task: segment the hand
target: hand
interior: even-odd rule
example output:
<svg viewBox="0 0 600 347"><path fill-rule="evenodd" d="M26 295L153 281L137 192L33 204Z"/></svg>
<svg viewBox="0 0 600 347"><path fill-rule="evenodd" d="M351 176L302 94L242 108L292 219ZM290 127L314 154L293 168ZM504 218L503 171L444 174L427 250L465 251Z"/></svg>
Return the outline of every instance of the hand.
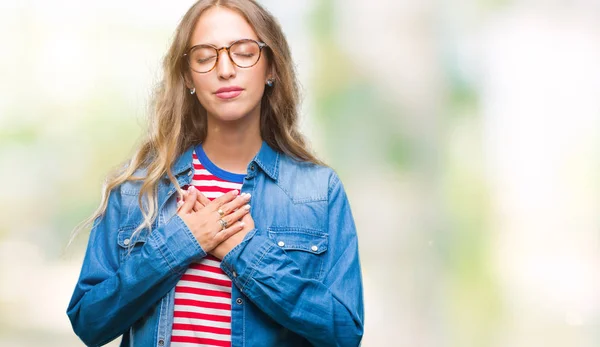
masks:
<svg viewBox="0 0 600 347"><path fill-rule="evenodd" d="M210 200L203 194L199 191L197 191L197 200L193 208L194 211L196 212L210 203ZM184 203L188 198L189 194L189 190L182 190L182 196L180 201L178 201L177 206L177 212L179 212ZM188 189L191 188L190 186Z"/></svg>
<svg viewBox="0 0 600 347"><path fill-rule="evenodd" d="M239 231L216 246L210 253L214 256L222 260L225 256L228 253L239 244L241 243L248 232L255 228L255 224L253 219L250 213L247 214L242 217L243 229Z"/></svg>
<svg viewBox="0 0 600 347"><path fill-rule="evenodd" d="M237 190L231 191L212 201L207 202L197 195L203 195L193 186L188 189L187 199L186 197L183 204L179 209L177 214L185 223L197 240L204 251L209 252L213 250L217 245L243 229L244 223L239 221L243 216L248 214L250 207L247 203L250 199L250 194L245 194L239 195ZM226 229L220 224L220 218L226 223ZM218 209L223 212L223 217L218 213ZM201 204L200 201L204 201L205 205Z"/></svg>

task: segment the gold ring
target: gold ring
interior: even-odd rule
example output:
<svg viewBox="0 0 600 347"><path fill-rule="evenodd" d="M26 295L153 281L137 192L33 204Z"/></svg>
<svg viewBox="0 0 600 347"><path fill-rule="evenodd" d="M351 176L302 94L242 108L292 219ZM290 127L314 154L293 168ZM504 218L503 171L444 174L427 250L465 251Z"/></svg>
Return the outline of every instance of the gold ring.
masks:
<svg viewBox="0 0 600 347"><path fill-rule="evenodd" d="M217 220L219 221L222 227L222 231L223 230L227 228L227 222L222 219Z"/></svg>
<svg viewBox="0 0 600 347"><path fill-rule="evenodd" d="M218 209L217 212L220 216L221 217L223 217L225 213L224 212L222 209Z"/></svg>

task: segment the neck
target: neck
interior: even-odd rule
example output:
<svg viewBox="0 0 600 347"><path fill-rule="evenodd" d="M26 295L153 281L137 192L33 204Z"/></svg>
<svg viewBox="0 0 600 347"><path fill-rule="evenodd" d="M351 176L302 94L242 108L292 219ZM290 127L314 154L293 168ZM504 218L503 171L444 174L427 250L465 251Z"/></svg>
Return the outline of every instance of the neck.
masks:
<svg viewBox="0 0 600 347"><path fill-rule="evenodd" d="M246 173L246 169L249 163L259 151L262 144L262 139L260 135L259 116L254 116L248 115L238 120L225 122L219 120L215 117L208 117L207 125L208 127L207 136L202 145L203 149L206 154L215 165L224 170L235 173Z"/></svg>

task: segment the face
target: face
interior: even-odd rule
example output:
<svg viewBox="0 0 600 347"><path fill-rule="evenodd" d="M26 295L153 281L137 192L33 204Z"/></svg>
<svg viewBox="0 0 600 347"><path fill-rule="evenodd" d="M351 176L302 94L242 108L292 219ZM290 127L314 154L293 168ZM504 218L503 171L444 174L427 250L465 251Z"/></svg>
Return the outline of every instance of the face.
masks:
<svg viewBox="0 0 600 347"><path fill-rule="evenodd" d="M195 88L197 97L208 113L209 118L224 121L235 121L249 116L258 118L260 114L260 102L263 95L268 74L268 63L266 57L264 48L259 60L253 67L242 68L235 65L229 57L226 50L220 50L216 65L210 72L204 73L189 70L192 85L188 85L188 88ZM259 40L253 29L240 14L227 8L213 7L202 14L196 24L188 47L204 44L209 44L219 48L228 46L235 41L247 39ZM218 92L221 88L238 87L242 92Z"/></svg>

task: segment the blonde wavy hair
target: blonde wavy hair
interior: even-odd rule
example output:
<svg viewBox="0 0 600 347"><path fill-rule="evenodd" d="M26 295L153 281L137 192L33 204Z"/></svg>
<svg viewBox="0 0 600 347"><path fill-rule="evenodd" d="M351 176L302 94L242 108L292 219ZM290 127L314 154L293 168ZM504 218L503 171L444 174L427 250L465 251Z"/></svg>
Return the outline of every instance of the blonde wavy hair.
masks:
<svg viewBox="0 0 600 347"><path fill-rule="evenodd" d="M242 15L257 33L259 39L268 45L265 56L273 75L274 87L266 89L261 101L260 128L262 139L272 148L297 160L323 165L311 152L298 128L298 116L299 88L288 45L279 23L267 10L253 0L200 0L189 9L177 27L172 43L163 61L163 79L158 85L151 99L147 133L131 158L108 175L104 184L100 206L93 214L76 228L74 235L80 230L91 225L96 219L105 213L110 192L126 181L142 181L138 202L144 218L137 231L146 227L150 229L157 216L157 189L159 180L166 174L181 195L182 191L171 171L171 167L179 156L192 146L204 141L207 134L207 113L195 95L191 96L186 87L186 81L191 81L190 70L183 56L187 49L196 23L202 13L211 7L224 7L235 11ZM133 175L141 168L145 173L141 176Z"/></svg>

